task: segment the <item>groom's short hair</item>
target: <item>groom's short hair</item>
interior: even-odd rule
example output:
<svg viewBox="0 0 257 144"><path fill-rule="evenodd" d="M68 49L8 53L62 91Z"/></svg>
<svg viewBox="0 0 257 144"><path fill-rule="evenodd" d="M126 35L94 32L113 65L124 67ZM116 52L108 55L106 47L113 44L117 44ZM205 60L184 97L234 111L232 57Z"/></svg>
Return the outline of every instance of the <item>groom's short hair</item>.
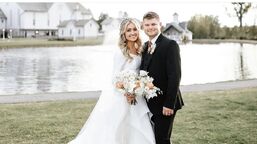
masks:
<svg viewBox="0 0 257 144"><path fill-rule="evenodd" d="M143 21L145 19L150 19L157 18L155 19L160 20L159 15L155 12L149 11L151 12L147 12L143 17Z"/></svg>

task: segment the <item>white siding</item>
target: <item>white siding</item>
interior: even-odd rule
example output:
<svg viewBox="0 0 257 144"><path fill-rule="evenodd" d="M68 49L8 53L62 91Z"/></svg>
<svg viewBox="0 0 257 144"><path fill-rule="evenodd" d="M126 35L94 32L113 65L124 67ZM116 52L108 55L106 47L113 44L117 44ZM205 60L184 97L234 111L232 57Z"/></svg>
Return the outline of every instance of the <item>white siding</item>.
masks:
<svg viewBox="0 0 257 144"><path fill-rule="evenodd" d="M71 12L70 10L65 3L54 3L51 7L48 12L49 14L49 18L50 24L49 28L52 29L57 29L57 27L60 23L61 22L65 20L70 20L71 16Z"/></svg>
<svg viewBox="0 0 257 144"><path fill-rule="evenodd" d="M84 27L84 37L97 37L98 33L98 28L99 28L96 22L95 22L91 20L91 21L88 22Z"/></svg>
<svg viewBox="0 0 257 144"><path fill-rule="evenodd" d="M39 12L27 12L22 15L21 24L21 29L48 29L48 25L47 23L48 15L47 13Z"/></svg>
<svg viewBox="0 0 257 144"><path fill-rule="evenodd" d="M62 21L67 20L71 20L72 18L83 19L86 17L91 17L91 15L87 16L86 15L82 15L81 12L75 13L68 7L66 3L56 2L52 4L48 11L42 12L34 12L24 11L18 4L13 2L9 3L1 3L0 1L0 7L5 14L7 18L6 25L6 29L12 29L14 35L19 35L23 36L28 35L26 36L34 35L37 30L39 31L38 35L45 35L48 31L50 32L54 32L58 30L58 26ZM64 31L64 36L66 37L70 36L68 32ZM83 27L81 30L81 34L83 37L84 33ZM75 34L79 36L77 30L73 30ZM0 21L0 25L2 28L1 19ZM60 35L59 31L58 32Z"/></svg>
<svg viewBox="0 0 257 144"><path fill-rule="evenodd" d="M58 31L60 39L61 38L72 38L76 36L77 32L75 27L74 26L73 22L69 22L65 28L60 28Z"/></svg>
<svg viewBox="0 0 257 144"><path fill-rule="evenodd" d="M3 27L5 30L6 26L6 19L2 18L0 18L0 31L2 31Z"/></svg>
<svg viewBox="0 0 257 144"><path fill-rule="evenodd" d="M114 30L118 30L120 25L120 22L116 19L114 19L114 21L113 19L111 23L106 25L102 25L102 31L105 32L106 32Z"/></svg>
<svg viewBox="0 0 257 144"><path fill-rule="evenodd" d="M19 17L23 12L22 8L21 10L20 7L15 3L0 3L0 7L5 14L7 18L7 25L6 25L8 29L19 29L20 27L20 21Z"/></svg>
<svg viewBox="0 0 257 144"><path fill-rule="evenodd" d="M58 34L59 38L82 38L93 37L97 37L98 35L98 31L99 27L97 23L95 21L91 20L90 21L86 23L83 27L76 27L75 25L75 21L70 21L67 25L66 27L60 27L58 30ZM72 33L69 32L73 31L72 32Z"/></svg>

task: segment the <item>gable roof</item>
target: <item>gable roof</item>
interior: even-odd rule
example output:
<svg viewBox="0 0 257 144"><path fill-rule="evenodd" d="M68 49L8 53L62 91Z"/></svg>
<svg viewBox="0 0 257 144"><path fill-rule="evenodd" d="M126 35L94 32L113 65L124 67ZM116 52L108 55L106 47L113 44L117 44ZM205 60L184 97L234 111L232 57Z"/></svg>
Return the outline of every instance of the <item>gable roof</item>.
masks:
<svg viewBox="0 0 257 144"><path fill-rule="evenodd" d="M183 32L184 30L180 25L174 22L170 23L169 22L165 28L164 28L163 32L165 32L172 28L172 27L176 29L174 30L177 30L179 32Z"/></svg>
<svg viewBox="0 0 257 144"><path fill-rule="evenodd" d="M17 3L20 7L22 9L25 11L40 12L47 12L53 4L54 3L48 3L44 2L38 3L31 3L19 2L21 3ZM77 10L81 12L82 14L87 15L92 15L92 13L90 9L86 9L84 6L77 2L76 3L68 2L66 3L65 3L71 11L75 11Z"/></svg>
<svg viewBox="0 0 257 144"><path fill-rule="evenodd" d="M86 19L88 20L79 20L75 22L75 26L79 26L77 27L82 26L83 26L88 23L91 19Z"/></svg>
<svg viewBox="0 0 257 144"><path fill-rule="evenodd" d="M85 20L77 20L79 21L71 20L67 20L62 22L57 26L60 27L65 27L71 22L77 27L81 27L88 23L88 22L92 20L95 21L94 19L87 19Z"/></svg>
<svg viewBox="0 0 257 144"><path fill-rule="evenodd" d="M2 18L7 19L7 18L1 9L0 7L0 18Z"/></svg>
<svg viewBox="0 0 257 144"><path fill-rule="evenodd" d="M75 10L81 11L82 14L87 15L92 15L92 13L90 9L86 9L84 6L77 2L75 3L69 2L65 4L73 11L77 11Z"/></svg>
<svg viewBox="0 0 257 144"><path fill-rule="evenodd" d="M171 22L173 23L168 23L166 27L165 27L163 31L164 33L171 29L172 28L173 28L177 31L181 33L184 32L182 31L189 33L193 33L185 27L184 29L183 26L184 26L186 22L182 22L178 24L179 23Z"/></svg>
<svg viewBox="0 0 257 144"><path fill-rule="evenodd" d="M101 22L101 25L108 25L112 23L112 22L116 20L118 23L121 23L124 18L115 18L109 17L107 18Z"/></svg>
<svg viewBox="0 0 257 144"><path fill-rule="evenodd" d="M25 11L40 12L47 12L52 5L54 3L17 3L20 7L22 9Z"/></svg>
<svg viewBox="0 0 257 144"><path fill-rule="evenodd" d="M66 27L70 21L71 22L74 20L65 20L61 22L58 26L59 27Z"/></svg>

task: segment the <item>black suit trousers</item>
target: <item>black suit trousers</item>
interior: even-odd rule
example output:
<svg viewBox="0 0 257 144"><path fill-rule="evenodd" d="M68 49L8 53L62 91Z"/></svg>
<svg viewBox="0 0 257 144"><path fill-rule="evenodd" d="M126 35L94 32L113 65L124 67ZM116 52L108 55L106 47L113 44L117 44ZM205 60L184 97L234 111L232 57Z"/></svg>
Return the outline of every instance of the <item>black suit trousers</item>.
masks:
<svg viewBox="0 0 257 144"><path fill-rule="evenodd" d="M156 144L170 144L170 139L172 131L174 119L176 114L176 110L175 110L173 115L169 116L159 115L153 115L151 119L153 121L154 125L154 130L155 134Z"/></svg>

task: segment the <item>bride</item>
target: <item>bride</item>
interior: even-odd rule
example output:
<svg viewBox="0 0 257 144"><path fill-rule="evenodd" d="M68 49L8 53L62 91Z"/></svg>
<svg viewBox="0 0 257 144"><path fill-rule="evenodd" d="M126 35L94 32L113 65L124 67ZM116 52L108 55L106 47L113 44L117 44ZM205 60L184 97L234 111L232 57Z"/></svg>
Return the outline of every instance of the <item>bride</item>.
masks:
<svg viewBox="0 0 257 144"><path fill-rule="evenodd" d="M89 117L81 130L75 139L68 143L71 144L155 144L154 134L153 131L148 114L150 113L145 100L143 97L136 97L137 103L138 104L134 105L129 104L126 97L119 92L115 90L115 87L113 86L112 90L107 91L103 91L97 103ZM132 70L138 72L141 61L141 57L142 45L141 40L139 36L139 26L136 20L132 19L124 19L121 23L120 29L119 44L120 50L117 51L114 56L114 76L121 71L126 70Z"/></svg>

